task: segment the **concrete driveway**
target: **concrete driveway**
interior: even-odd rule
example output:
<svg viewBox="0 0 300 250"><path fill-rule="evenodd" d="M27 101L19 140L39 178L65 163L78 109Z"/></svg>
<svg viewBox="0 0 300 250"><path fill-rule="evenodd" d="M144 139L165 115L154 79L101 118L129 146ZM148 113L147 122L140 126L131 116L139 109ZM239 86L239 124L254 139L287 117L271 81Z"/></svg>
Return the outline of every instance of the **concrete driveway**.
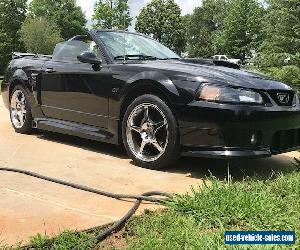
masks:
<svg viewBox="0 0 300 250"><path fill-rule="evenodd" d="M152 171L133 166L122 148L67 136L47 133L39 133L32 135L21 135L14 132L10 124L8 113L0 100L0 165L4 167L12 167L25 169L49 176L112 192L136 194L153 190L171 192L187 192L191 185L201 185L203 177L211 174L221 179L226 178L228 171L228 165L225 161L183 158L168 170L162 171ZM76 229L80 230L112 222L119 218L132 206L132 202L119 201L87 193L18 174L2 172L0 176L0 245L12 245L19 242L26 243L32 235L39 233L53 235L65 229ZM298 152L274 157L268 159L240 161L234 162L230 165L230 173L236 181L246 176L256 175L261 178L268 178L275 171L290 171L291 156L299 156ZM144 204L140 212L145 208L153 208L154 205Z"/></svg>

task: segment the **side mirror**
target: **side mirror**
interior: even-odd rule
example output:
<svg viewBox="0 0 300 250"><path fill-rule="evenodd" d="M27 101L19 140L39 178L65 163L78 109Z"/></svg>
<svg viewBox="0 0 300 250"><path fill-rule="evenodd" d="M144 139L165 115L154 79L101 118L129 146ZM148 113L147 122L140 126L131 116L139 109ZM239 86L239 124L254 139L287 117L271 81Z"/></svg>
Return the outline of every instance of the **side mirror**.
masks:
<svg viewBox="0 0 300 250"><path fill-rule="evenodd" d="M97 57L95 53L91 52L84 52L82 53L78 56L77 57L78 60L83 63L87 63L95 65L101 65L102 61L102 60Z"/></svg>

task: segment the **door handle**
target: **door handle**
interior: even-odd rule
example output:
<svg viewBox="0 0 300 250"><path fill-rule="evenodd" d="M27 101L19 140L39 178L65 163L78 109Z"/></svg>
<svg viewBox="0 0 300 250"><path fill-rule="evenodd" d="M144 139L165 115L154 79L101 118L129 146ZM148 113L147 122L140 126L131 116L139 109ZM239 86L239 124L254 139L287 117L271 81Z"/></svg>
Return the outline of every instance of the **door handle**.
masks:
<svg viewBox="0 0 300 250"><path fill-rule="evenodd" d="M44 71L47 73L53 73L54 72L53 68L48 68Z"/></svg>

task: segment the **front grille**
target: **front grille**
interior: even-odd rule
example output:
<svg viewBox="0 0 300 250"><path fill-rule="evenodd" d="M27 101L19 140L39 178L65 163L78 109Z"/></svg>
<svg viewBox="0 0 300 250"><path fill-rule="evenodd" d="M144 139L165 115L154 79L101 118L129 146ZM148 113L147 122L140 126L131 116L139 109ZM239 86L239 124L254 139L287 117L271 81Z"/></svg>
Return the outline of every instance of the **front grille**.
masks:
<svg viewBox="0 0 300 250"><path fill-rule="evenodd" d="M296 148L300 146L300 129L291 129L293 130L288 130L280 131L276 132L273 136L271 148L271 151L276 153L277 152L283 152L293 148Z"/></svg>
<svg viewBox="0 0 300 250"><path fill-rule="evenodd" d="M295 95L294 91L290 90L269 90L268 92L271 97L276 103L277 105L282 106L292 106L293 104L293 100Z"/></svg>

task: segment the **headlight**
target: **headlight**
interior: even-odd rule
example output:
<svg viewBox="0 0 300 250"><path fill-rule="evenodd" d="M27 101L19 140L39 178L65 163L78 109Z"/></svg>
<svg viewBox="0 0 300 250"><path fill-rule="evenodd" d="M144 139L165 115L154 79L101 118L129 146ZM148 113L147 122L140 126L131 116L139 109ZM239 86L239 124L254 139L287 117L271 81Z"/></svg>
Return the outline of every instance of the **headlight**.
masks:
<svg viewBox="0 0 300 250"><path fill-rule="evenodd" d="M219 102L232 103L242 103L263 104L263 99L262 97L259 93L249 90L221 86L213 85L204 85L201 89L199 94L199 98L202 100Z"/></svg>

